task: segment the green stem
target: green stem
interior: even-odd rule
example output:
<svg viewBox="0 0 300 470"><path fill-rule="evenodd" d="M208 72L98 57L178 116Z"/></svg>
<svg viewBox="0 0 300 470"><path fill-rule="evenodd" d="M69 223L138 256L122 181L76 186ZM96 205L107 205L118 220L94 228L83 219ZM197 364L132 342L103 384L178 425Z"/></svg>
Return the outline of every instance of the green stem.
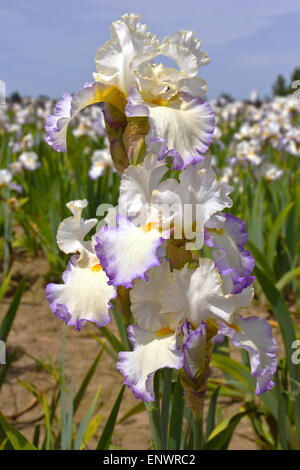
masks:
<svg viewBox="0 0 300 470"><path fill-rule="evenodd" d="M203 417L199 418L196 418L194 415L194 450L198 450L202 449L203 443Z"/></svg>
<svg viewBox="0 0 300 470"><path fill-rule="evenodd" d="M149 419L152 438L153 444L155 450L162 450L161 428L160 405L160 400L159 377L159 373L157 372L154 377L154 390L155 398L154 402L145 403L146 408L148 412Z"/></svg>

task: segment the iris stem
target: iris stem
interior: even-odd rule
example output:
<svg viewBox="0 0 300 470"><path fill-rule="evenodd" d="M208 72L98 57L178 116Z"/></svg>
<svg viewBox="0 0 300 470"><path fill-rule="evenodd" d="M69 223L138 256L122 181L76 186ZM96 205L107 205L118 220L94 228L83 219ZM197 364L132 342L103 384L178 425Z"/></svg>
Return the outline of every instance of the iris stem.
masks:
<svg viewBox="0 0 300 470"><path fill-rule="evenodd" d="M201 450L203 445L203 417L197 418L194 415L194 450Z"/></svg>
<svg viewBox="0 0 300 470"><path fill-rule="evenodd" d="M152 438L153 444L155 450L162 450L161 426L160 405L160 394L159 375L157 372L154 377L154 390L155 400L149 403L145 403L146 408L148 412L149 419Z"/></svg>

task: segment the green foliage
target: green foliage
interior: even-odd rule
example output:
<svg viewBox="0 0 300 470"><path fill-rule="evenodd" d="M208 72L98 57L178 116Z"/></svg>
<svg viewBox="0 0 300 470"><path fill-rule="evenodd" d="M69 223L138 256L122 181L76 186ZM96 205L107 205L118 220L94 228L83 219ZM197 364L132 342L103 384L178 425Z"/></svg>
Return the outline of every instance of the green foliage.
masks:
<svg viewBox="0 0 300 470"><path fill-rule="evenodd" d="M287 89L286 81L283 75L279 74L277 78L272 87L272 90L273 96L286 96L288 93L288 87Z"/></svg>

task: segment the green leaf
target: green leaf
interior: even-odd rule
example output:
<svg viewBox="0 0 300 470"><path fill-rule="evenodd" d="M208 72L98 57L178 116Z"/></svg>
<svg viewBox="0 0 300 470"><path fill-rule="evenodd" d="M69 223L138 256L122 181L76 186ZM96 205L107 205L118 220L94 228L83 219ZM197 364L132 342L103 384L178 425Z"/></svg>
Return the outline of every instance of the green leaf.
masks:
<svg viewBox="0 0 300 470"><path fill-rule="evenodd" d="M263 207L262 201L264 200L264 193L263 183L259 182L256 189L253 200L251 215L251 223L248 224L249 228L249 240L250 238L261 251L263 249L262 220L263 219L262 215Z"/></svg>
<svg viewBox="0 0 300 470"><path fill-rule="evenodd" d="M109 348L105 341L97 335L91 332L87 332L88 335L93 338L100 344L104 347L105 351L109 354L113 361L116 362L118 361L118 356L113 349Z"/></svg>
<svg viewBox="0 0 300 470"><path fill-rule="evenodd" d="M144 402L139 402L133 407L129 410L118 420L118 424L122 423L123 422L130 417L145 411L146 410Z"/></svg>
<svg viewBox="0 0 300 470"><path fill-rule="evenodd" d="M36 424L34 428L33 443L33 444L37 449L39 445L40 431L40 424Z"/></svg>
<svg viewBox="0 0 300 470"><path fill-rule="evenodd" d="M168 450L179 450L181 442L182 428L184 408L184 394L183 389L181 385L179 376L178 376L173 395L172 399L171 408L171 412L169 429L168 444Z"/></svg>
<svg viewBox="0 0 300 470"><path fill-rule="evenodd" d="M0 426L7 437L9 441L15 450L37 450L35 446L28 441L23 434L22 434L16 429L8 423L5 419L3 415L0 410Z"/></svg>
<svg viewBox="0 0 300 470"><path fill-rule="evenodd" d="M163 372L164 379L163 390L161 409L161 425L162 447L164 449L166 449L167 443L168 428L169 422L170 402L172 382L172 378L173 370L170 368L166 368Z"/></svg>
<svg viewBox="0 0 300 470"><path fill-rule="evenodd" d="M122 348L122 350L129 350L131 349L129 344L127 332L120 313L116 306L114 306L113 312L115 320L117 324L120 335L121 338L123 343Z"/></svg>
<svg viewBox="0 0 300 470"><path fill-rule="evenodd" d="M53 449L54 445L54 439L51 426L50 413L49 407L47 401L46 393L43 393L42 396L43 408L44 412L45 430L45 450L49 450Z"/></svg>
<svg viewBox="0 0 300 470"><path fill-rule="evenodd" d="M77 393L75 396L73 405L74 409L74 416L78 408L86 390L96 370L97 366L105 348L103 345L96 357L89 369L83 380Z"/></svg>
<svg viewBox="0 0 300 470"><path fill-rule="evenodd" d="M283 290L285 286L295 279L296 279L296 277L300 276L300 266L296 268L289 271L282 276L280 280L276 283L276 287L279 291Z"/></svg>
<svg viewBox="0 0 300 470"><path fill-rule="evenodd" d="M267 261L266 256L257 248L255 244L248 240L247 245L251 253L255 260L256 265L258 264L268 275L270 279L272 279L275 283L275 277L274 273L272 269L269 265Z"/></svg>
<svg viewBox="0 0 300 470"><path fill-rule="evenodd" d="M12 270L10 270L6 276L0 288L0 302L1 302L3 298L6 293L9 286L12 274Z"/></svg>
<svg viewBox="0 0 300 470"><path fill-rule="evenodd" d="M267 256L268 262L270 266L273 266L274 259L276 255L276 247L279 234L282 227L282 225L286 218L289 212L292 208L294 204L294 202L292 202L286 206L283 210L277 217L273 225L272 231L268 237L268 243Z"/></svg>
<svg viewBox="0 0 300 470"><path fill-rule="evenodd" d="M0 329L0 339L5 342L6 341L13 323L17 313L18 309L23 293L25 285L25 280L23 279L20 284L7 312L1 324Z"/></svg>
<svg viewBox="0 0 300 470"><path fill-rule="evenodd" d="M98 400L101 392L102 386L99 386L99 387L91 404L88 410L80 424L77 432L75 442L73 448L76 450L80 450L81 447L83 442L83 438L87 428L90 422L96 406Z"/></svg>
<svg viewBox="0 0 300 470"><path fill-rule="evenodd" d="M282 393L278 376L278 372L276 372L275 377L275 386L278 398L278 403L279 407L278 414L278 425L279 435L283 450L287 450L289 449L287 441L286 430L286 416L287 410L286 403L286 399Z"/></svg>
<svg viewBox="0 0 300 470"><path fill-rule="evenodd" d="M118 353L124 349L124 347L122 343L116 338L116 336L105 327L101 327L100 330L103 335L108 341L116 353Z"/></svg>
<svg viewBox="0 0 300 470"><path fill-rule="evenodd" d="M244 416L248 414L248 410L237 414L232 417L225 420L218 425L211 434L208 439L204 445L203 450L226 450L230 442L232 436L236 428L240 421Z"/></svg>
<svg viewBox="0 0 300 470"><path fill-rule="evenodd" d="M67 437L66 425L67 421L66 400L66 394L65 371L65 360L64 356L65 352L65 325L63 325L63 336L62 343L61 366L61 448L66 450L68 446Z"/></svg>
<svg viewBox="0 0 300 470"><path fill-rule="evenodd" d="M218 386L214 391L211 398L207 417L206 430L206 438L208 439L209 436L212 432L215 427L215 419L216 409L218 397L220 390L221 386Z"/></svg>
<svg viewBox="0 0 300 470"><path fill-rule="evenodd" d="M69 402L69 406L67 418L66 429L67 439L66 437L67 442L67 446L66 450L68 450L72 448L72 440L73 420L73 387L74 381L72 375L70 385Z"/></svg>
<svg viewBox="0 0 300 470"><path fill-rule="evenodd" d="M20 349L15 349L6 359L6 363L3 365L1 365L0 372L0 391L1 389L1 388L4 383L5 378L8 371L12 363L16 358L21 351Z"/></svg>
<svg viewBox="0 0 300 470"><path fill-rule="evenodd" d="M87 427L83 437L82 442L81 449L85 448L90 440L96 433L102 421L103 415L102 411L100 413L90 420Z"/></svg>
<svg viewBox="0 0 300 470"><path fill-rule="evenodd" d="M253 394L256 386L256 382L255 378L251 376L250 370L244 365L227 356L219 354L213 354L212 357L212 363L211 361L212 366L217 368L223 371L223 373L231 375L237 382L243 385L245 390L250 393Z"/></svg>
<svg viewBox="0 0 300 470"><path fill-rule="evenodd" d="M98 443L96 449L97 450L108 450L116 423L119 410L124 392L125 388L125 386L123 385L115 402L109 417L106 423Z"/></svg>
<svg viewBox="0 0 300 470"><path fill-rule="evenodd" d="M287 246L290 253L292 259L296 259L297 247L298 234L299 210L299 198L296 196L299 195L299 186L296 175L294 175L294 182L295 192L293 196L289 189L289 196L293 199L295 203L292 209L289 213L287 219L285 235Z"/></svg>

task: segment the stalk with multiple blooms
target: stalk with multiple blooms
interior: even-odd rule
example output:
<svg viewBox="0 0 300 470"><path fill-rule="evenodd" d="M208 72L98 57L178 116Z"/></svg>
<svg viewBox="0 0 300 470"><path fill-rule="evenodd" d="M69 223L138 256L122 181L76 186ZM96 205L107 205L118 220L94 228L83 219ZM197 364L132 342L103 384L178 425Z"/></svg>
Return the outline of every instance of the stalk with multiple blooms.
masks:
<svg viewBox="0 0 300 470"><path fill-rule="evenodd" d="M62 277L64 283L47 285L46 294L52 311L65 322L79 330L88 321L104 327L110 320L111 300L115 298L120 286L128 290L133 320L127 331L133 350L120 352L117 367L124 377L126 384L136 397L146 402L154 401L154 374L161 368L179 369L187 403L197 419L201 419L212 348L215 342L230 337L233 345L248 350L252 374L257 381L255 394L261 394L273 387L273 376L276 370L276 344L269 324L261 318L253 316L244 318L239 312L240 308L248 306L253 298L253 258L245 248L247 237L244 222L225 211L233 205L230 197L231 187L218 180L206 152L212 142L215 129L214 111L203 98L207 89L205 81L197 77L198 69L210 62L192 31L179 31L161 42L140 23L138 15L130 14L113 23L109 40L97 51L95 81L87 84L73 96L65 93L57 105L55 115L49 117L46 128L48 144L59 151L65 151L68 123L82 108L98 102L103 110L114 168L121 174L119 205L110 209L99 230L86 242L85 237L97 223L97 219L84 220L81 213L88 201L72 201L67 204L73 215L60 223L57 235L58 246L64 253L73 254ZM171 59L178 65L175 70L155 61L160 55Z"/></svg>

